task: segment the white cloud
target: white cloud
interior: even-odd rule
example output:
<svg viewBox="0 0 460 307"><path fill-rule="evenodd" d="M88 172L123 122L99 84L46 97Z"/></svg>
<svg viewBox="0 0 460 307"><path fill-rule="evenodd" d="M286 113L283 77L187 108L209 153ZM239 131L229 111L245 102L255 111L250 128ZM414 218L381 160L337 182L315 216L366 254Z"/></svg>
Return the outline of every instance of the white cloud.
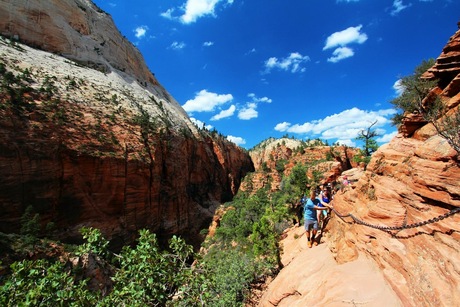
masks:
<svg viewBox="0 0 460 307"><path fill-rule="evenodd" d="M217 107L233 100L233 96L230 94L218 94L210 92L204 89L197 93L194 99L189 100L182 106L186 112L210 112L214 111L216 107Z"/></svg>
<svg viewBox="0 0 460 307"><path fill-rule="evenodd" d="M225 1L221 0L187 0L187 2L181 7L184 12L184 14L180 17L180 21L185 24L189 24L195 22L200 18L207 15L215 16L215 8L218 3L223 2L227 5L231 5L233 2L233 0L229 0Z"/></svg>
<svg viewBox="0 0 460 307"><path fill-rule="evenodd" d="M335 49L333 53L333 56L327 59L328 63L329 62L335 63L339 61L353 56L354 55L354 51L351 48L347 47L340 47L336 49Z"/></svg>
<svg viewBox="0 0 460 307"><path fill-rule="evenodd" d="M328 58L328 62L336 63L342 60L353 56L354 52L352 48L346 46L353 43L362 44L368 39L366 34L361 32L362 25L354 27L350 27L344 30L336 32L330 35L327 39L323 50L334 48L336 49L333 52L332 57Z"/></svg>
<svg viewBox="0 0 460 307"><path fill-rule="evenodd" d="M349 147L357 147L356 143L353 140L349 139L338 139L336 142L339 144L348 146Z"/></svg>
<svg viewBox="0 0 460 307"><path fill-rule="evenodd" d="M253 118L257 118L258 117L258 113L257 108L260 102L261 103L268 103L268 104L272 103L272 99L271 99L267 97L257 97L254 93L250 93L249 92L248 97L252 100L248 102L247 101L244 107L240 108L240 109L238 113L238 118L242 120L249 120Z"/></svg>
<svg viewBox="0 0 460 307"><path fill-rule="evenodd" d="M165 12L164 12L159 15L167 19L173 20L175 18L172 15L175 10L174 8L171 8L169 9Z"/></svg>
<svg viewBox="0 0 460 307"><path fill-rule="evenodd" d="M369 127L371 123L377 121L377 122L373 129L383 129L384 126L390 123L390 119L388 118L396 112L394 109L385 109L377 111L367 111L356 108L350 109L340 113L328 116L326 118L300 124L292 124L288 122L283 122L276 125L274 129L281 132L287 132L299 134L307 134L311 138L319 137L323 139L335 139L343 141L350 141L356 137L357 137L360 131Z"/></svg>
<svg viewBox="0 0 460 307"><path fill-rule="evenodd" d="M339 46L343 47L349 44L354 43L363 44L368 38L365 33L360 33L362 25L354 27L350 27L346 29L332 34L327 38L325 46L324 45L323 50L325 50Z"/></svg>
<svg viewBox="0 0 460 307"><path fill-rule="evenodd" d="M195 118L191 117L190 119L197 127L201 129L206 128L208 130L210 130L214 127L211 125L205 125L205 123Z"/></svg>
<svg viewBox="0 0 460 307"><path fill-rule="evenodd" d="M133 30L134 34L135 32L135 37L139 39L143 38L145 36L148 29L148 27L144 25L142 26L140 26Z"/></svg>
<svg viewBox="0 0 460 307"><path fill-rule="evenodd" d="M209 47L214 45L214 42L208 41L209 42L204 42L203 45L205 47Z"/></svg>
<svg viewBox="0 0 460 307"><path fill-rule="evenodd" d="M180 42L174 41L170 46L171 49L178 50L185 48L186 44L184 42Z"/></svg>
<svg viewBox="0 0 460 307"><path fill-rule="evenodd" d="M272 101L273 100L267 97L258 98L254 93L249 93L248 96L249 97L252 99L252 102L257 102L255 103L260 102L271 103Z"/></svg>
<svg viewBox="0 0 460 307"><path fill-rule="evenodd" d="M234 113L236 109L235 105L231 105L229 109L225 110L223 110L219 113L215 115L211 118L211 121L216 121L221 119L224 118L228 117L233 116Z"/></svg>
<svg viewBox="0 0 460 307"><path fill-rule="evenodd" d="M403 10L411 6L411 4L405 5L403 4L402 0L394 0L392 8L391 15L395 16Z"/></svg>
<svg viewBox="0 0 460 307"><path fill-rule="evenodd" d="M228 140L240 146L241 145L247 144L246 143L245 139L241 138L242 137L237 137L229 135L228 137L227 135L227 140Z"/></svg>
<svg viewBox="0 0 460 307"><path fill-rule="evenodd" d="M310 61L310 58L307 56L303 56L297 52L292 52L288 57L281 59L275 58L277 57L272 57L265 61L265 72L268 73L275 68L286 71L290 71L291 73L302 72L306 70L302 65L303 64Z"/></svg>
<svg viewBox="0 0 460 307"><path fill-rule="evenodd" d="M287 122L281 122L283 123L278 123L275 127L274 129L277 131L284 132L288 130L288 129L291 125L291 123Z"/></svg>
<svg viewBox="0 0 460 307"><path fill-rule="evenodd" d="M388 134L384 134L380 137L376 139L377 142L382 143L387 143L393 139L397 134L399 132L395 131Z"/></svg>
<svg viewBox="0 0 460 307"><path fill-rule="evenodd" d="M246 106L241 109L240 110L238 114L238 118L243 120L247 120L258 117L258 111L256 110L257 106L257 104L255 103L248 103Z"/></svg>
<svg viewBox="0 0 460 307"><path fill-rule="evenodd" d="M394 88L397 97L401 96L405 89L403 85L401 83L401 79L398 79L393 85L393 90Z"/></svg>

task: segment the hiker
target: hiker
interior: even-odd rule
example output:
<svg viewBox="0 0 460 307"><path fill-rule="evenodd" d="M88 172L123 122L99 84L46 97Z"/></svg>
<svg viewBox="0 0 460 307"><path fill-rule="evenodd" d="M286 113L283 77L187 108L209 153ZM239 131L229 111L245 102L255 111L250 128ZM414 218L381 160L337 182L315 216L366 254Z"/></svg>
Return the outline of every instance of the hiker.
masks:
<svg viewBox="0 0 460 307"><path fill-rule="evenodd" d="M326 203L328 204L332 201L332 197L330 189L330 187L329 187L325 184L320 194L320 198L322 202L322 203ZM330 212L330 209L326 210L319 210L317 211L317 215L318 223L322 223L323 221L327 216ZM321 204L320 207L323 207L323 204Z"/></svg>
<svg viewBox="0 0 460 307"><path fill-rule="evenodd" d="M323 203L324 207L320 207L321 201L317 196L314 188L310 192L310 197L308 198L304 208L304 214L305 226L306 234L308 242L308 247L311 248L313 243L315 246L319 244L315 239L317 233L318 227L317 213L315 212L318 210L326 210L331 207L329 204Z"/></svg>
<svg viewBox="0 0 460 307"><path fill-rule="evenodd" d="M303 194L299 201L296 203L294 208L296 219L295 226L300 226L302 215L306 201L307 201L305 194Z"/></svg>

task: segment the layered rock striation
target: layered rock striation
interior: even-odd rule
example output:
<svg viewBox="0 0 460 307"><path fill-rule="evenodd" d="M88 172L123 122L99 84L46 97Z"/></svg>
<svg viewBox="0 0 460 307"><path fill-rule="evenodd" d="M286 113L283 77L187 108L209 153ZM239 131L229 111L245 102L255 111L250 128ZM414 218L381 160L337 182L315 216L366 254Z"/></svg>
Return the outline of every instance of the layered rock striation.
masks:
<svg viewBox="0 0 460 307"><path fill-rule="evenodd" d="M334 201L334 206L339 214L350 214L368 225L354 223L350 217L340 219L336 214L329 226L329 239L336 259L340 264L352 261L363 255L373 258L404 306L455 306L460 298L460 272L458 264L460 257L460 186L460 172L459 155L444 137L438 134L431 123L425 123L408 138L402 132L388 144L380 148L374 155L364 174L356 185L355 189L338 195ZM452 116L459 111L460 93L458 84L460 69L458 57L460 53L460 30L449 41L436 63L425 76L435 76L438 80L438 88L434 90L439 94L446 108L444 116Z"/></svg>
<svg viewBox="0 0 460 307"><path fill-rule="evenodd" d="M248 181L243 185L242 189L249 189L248 184L255 191L266 186L270 185L270 190L273 191L279 190L283 176L289 176L293 167L298 163L307 166L307 177L312 180L317 172L321 174L320 183L326 183L335 181L342 172L358 166L353 160L354 156L359 154L359 149L345 146L327 146L318 140L314 141L306 142L299 140L286 138L276 139L271 138L264 141L249 151L256 171Z"/></svg>
<svg viewBox="0 0 460 307"><path fill-rule="evenodd" d="M457 306L460 299L460 175L459 152L444 138L440 136L432 124L419 117L405 121L391 142L379 148L364 172L359 172L358 181L336 194L333 203L335 212L330 219L322 236L321 245L308 249L303 227L289 229L286 238L279 243L283 246L283 268L261 297L259 306L307 306L320 305L343 306L355 305L384 306ZM438 80L438 87L431 92L439 95L445 107L443 117L452 117L459 113L460 97L460 60L460 31L457 31L450 39L436 63L423 77ZM324 252L326 244L331 254ZM336 260L331 262L330 254Z"/></svg>
<svg viewBox="0 0 460 307"><path fill-rule="evenodd" d="M156 79L145 64L143 57L137 48L122 35L116 27L110 15L100 9L90 0L53 0L49 1L31 0L8 0L0 2L0 34L19 41L36 48L60 55L101 71L108 72L114 69L125 72L131 76L135 76L140 83L145 85L158 83Z"/></svg>
<svg viewBox="0 0 460 307"><path fill-rule="evenodd" d="M0 175L0 232L18 232L21 227L20 218L28 206L32 206L35 212L40 214L43 233L48 225L61 240L80 239L79 230L83 225L100 228L105 236L120 245L132 242L140 228L149 228L164 239L174 234L184 235L193 245L201 242L199 231L208 226L218 205L231 199L238 189L243 176L254 168L248 153L219 135L197 128L178 104L148 71L138 51L119 34L108 15L99 11L90 1L3 1L0 5L0 28L4 35L12 36L41 50L4 38L0 38ZM89 63L103 64L107 69L94 69ZM30 16L35 16L35 23L30 21Z"/></svg>

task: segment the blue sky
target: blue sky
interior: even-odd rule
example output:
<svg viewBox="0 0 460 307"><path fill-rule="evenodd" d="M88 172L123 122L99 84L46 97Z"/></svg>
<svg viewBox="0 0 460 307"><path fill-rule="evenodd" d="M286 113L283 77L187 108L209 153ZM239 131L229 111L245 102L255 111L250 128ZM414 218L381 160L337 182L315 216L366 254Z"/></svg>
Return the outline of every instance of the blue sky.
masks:
<svg viewBox="0 0 460 307"><path fill-rule="evenodd" d="M424 60L438 57L448 40L456 31L460 16L460 1L453 0L216 0L94 0L97 5L112 16L117 27L142 53L150 69L161 83L182 106L198 125L214 128L242 147L249 149L268 137L280 137L287 134L299 139L323 139L331 143L338 142L352 146L361 146L354 139L360 131L377 120L375 127L381 136L378 140L380 144L387 143L396 132L390 120L394 112L390 101L398 95L397 81L400 77L409 75Z"/></svg>

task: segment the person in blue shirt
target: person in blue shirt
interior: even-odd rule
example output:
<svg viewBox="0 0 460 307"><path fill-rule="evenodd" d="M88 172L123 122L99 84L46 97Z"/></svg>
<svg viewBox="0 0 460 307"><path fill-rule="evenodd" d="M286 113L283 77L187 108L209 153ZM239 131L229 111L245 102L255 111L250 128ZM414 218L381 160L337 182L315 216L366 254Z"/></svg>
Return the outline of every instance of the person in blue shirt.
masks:
<svg viewBox="0 0 460 307"><path fill-rule="evenodd" d="M315 189L310 190L310 196L305 204L304 209L304 215L306 234L308 242L308 247L312 248L312 244L316 245L319 243L315 239L318 229L317 210L326 210L331 207L329 204L323 202L317 197Z"/></svg>

